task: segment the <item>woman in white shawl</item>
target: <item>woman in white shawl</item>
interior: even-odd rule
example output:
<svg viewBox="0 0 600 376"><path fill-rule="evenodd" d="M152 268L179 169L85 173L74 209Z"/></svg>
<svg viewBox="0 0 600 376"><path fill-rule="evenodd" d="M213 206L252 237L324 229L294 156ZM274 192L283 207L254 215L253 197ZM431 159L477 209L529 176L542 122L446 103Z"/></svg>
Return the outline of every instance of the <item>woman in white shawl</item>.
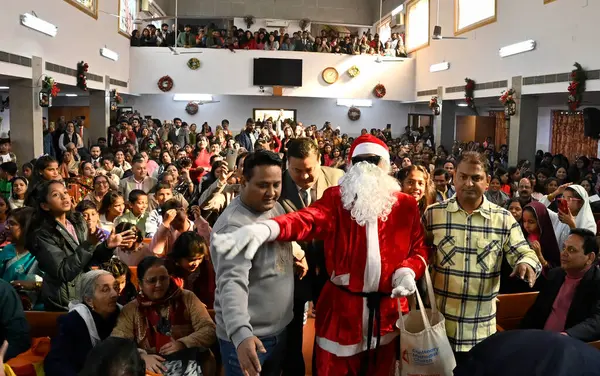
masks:
<svg viewBox="0 0 600 376"><path fill-rule="evenodd" d="M571 185L569 183L562 185L553 193L541 198L540 202L548 206L561 193L568 204L568 213L559 210L558 214L549 210L548 212L550 216L560 250L562 251L564 247L564 243L572 228L583 228L596 233L597 229L596 223L591 209L588 195L585 189L579 185Z"/></svg>

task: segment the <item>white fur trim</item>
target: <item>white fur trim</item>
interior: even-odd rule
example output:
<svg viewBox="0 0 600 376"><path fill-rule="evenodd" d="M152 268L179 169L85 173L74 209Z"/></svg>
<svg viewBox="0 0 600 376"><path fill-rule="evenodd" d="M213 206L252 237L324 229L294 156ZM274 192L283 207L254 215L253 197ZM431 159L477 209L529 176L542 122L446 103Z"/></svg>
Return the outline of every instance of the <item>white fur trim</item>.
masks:
<svg viewBox="0 0 600 376"><path fill-rule="evenodd" d="M349 357L358 354L367 350L367 339L364 337L361 343L350 345L342 345L337 342L321 337L316 337L317 345L324 350L339 357ZM380 346L386 345L392 342L399 334L398 330L385 335L380 338ZM374 349L376 345L376 337L373 336L371 345L371 349Z"/></svg>
<svg viewBox="0 0 600 376"><path fill-rule="evenodd" d="M378 235L378 220L367 221L365 228L366 234L367 256L364 277L363 292L374 292L379 290L379 285L381 274L381 259Z"/></svg>
<svg viewBox="0 0 600 376"><path fill-rule="evenodd" d="M278 224L278 223L273 220L268 220L260 223L266 225L269 229L270 230L270 234L267 240L267 241L271 242L276 240L280 233L280 228Z"/></svg>
<svg viewBox="0 0 600 376"><path fill-rule="evenodd" d="M389 151L384 147L378 144L374 143L365 142L357 145L353 151L352 158L359 155L366 154L372 154L380 156L384 159L389 160Z"/></svg>

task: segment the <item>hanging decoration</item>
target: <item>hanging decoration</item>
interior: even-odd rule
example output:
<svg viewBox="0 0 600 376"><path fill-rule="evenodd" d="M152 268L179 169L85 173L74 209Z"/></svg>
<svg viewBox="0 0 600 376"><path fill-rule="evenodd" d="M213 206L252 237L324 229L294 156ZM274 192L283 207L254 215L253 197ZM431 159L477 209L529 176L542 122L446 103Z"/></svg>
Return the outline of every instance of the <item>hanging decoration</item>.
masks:
<svg viewBox="0 0 600 376"><path fill-rule="evenodd" d="M305 31L308 27L309 26L311 21L307 18L303 18L299 23L299 25L302 31Z"/></svg>
<svg viewBox="0 0 600 376"><path fill-rule="evenodd" d="M200 68L200 63L199 59L195 58L190 58L187 63L187 66L192 70L196 70Z"/></svg>
<svg viewBox="0 0 600 376"><path fill-rule="evenodd" d="M89 66L88 64L83 61L82 61L77 64L77 87L81 89L82 90L87 91L87 74Z"/></svg>
<svg viewBox="0 0 600 376"><path fill-rule="evenodd" d="M350 120L355 121L359 119L361 115L361 112L359 108L355 107L350 107L348 111L348 116Z"/></svg>
<svg viewBox="0 0 600 376"><path fill-rule="evenodd" d="M166 92L170 91L172 89L173 85L173 81L171 77L167 75L160 78L158 82L158 86L161 91Z"/></svg>
<svg viewBox="0 0 600 376"><path fill-rule="evenodd" d="M348 72L349 76L353 78L359 75L360 73L360 72L359 68L355 65L351 67L350 67L347 72Z"/></svg>
<svg viewBox="0 0 600 376"><path fill-rule="evenodd" d="M440 107L437 96L432 96L429 102L429 107L434 115L436 116L440 115Z"/></svg>
<svg viewBox="0 0 600 376"><path fill-rule="evenodd" d="M255 19L254 16L250 15L248 15L243 17L245 25L246 23L247 29L250 29L253 24L255 23Z"/></svg>
<svg viewBox="0 0 600 376"><path fill-rule="evenodd" d="M189 102L186 106L185 111L190 115L194 115L198 113L199 107L197 103L195 102Z"/></svg>
<svg viewBox="0 0 600 376"><path fill-rule="evenodd" d="M52 107L52 97L56 97L60 90L53 78L49 76L45 76L45 77L42 81L42 88L39 94L39 103L40 107Z"/></svg>
<svg viewBox="0 0 600 376"><path fill-rule="evenodd" d="M571 111L576 111L580 105L582 100L582 96L586 89L586 85L587 75L585 71L580 64L576 62L574 65L575 67L571 74L571 82L568 88L569 95L568 98L568 106Z"/></svg>
<svg viewBox="0 0 600 376"><path fill-rule="evenodd" d="M515 94L515 90L511 88L507 90L506 90L501 93L501 97L499 99L502 104L504 107L505 116L507 117L514 116L516 113L516 103L514 99Z"/></svg>
<svg viewBox="0 0 600 376"><path fill-rule="evenodd" d="M114 89L110 91L110 110L115 112L118 108L118 104L124 103L122 98L119 94L116 89Z"/></svg>
<svg viewBox="0 0 600 376"><path fill-rule="evenodd" d="M375 96L378 98L383 98L386 94L386 90L385 86L381 84L377 84L374 89L373 91Z"/></svg>
<svg viewBox="0 0 600 376"><path fill-rule="evenodd" d="M470 108L476 113L477 113L477 109L476 108L474 99L475 81L469 78L465 78L466 85L465 86L465 100L469 108Z"/></svg>

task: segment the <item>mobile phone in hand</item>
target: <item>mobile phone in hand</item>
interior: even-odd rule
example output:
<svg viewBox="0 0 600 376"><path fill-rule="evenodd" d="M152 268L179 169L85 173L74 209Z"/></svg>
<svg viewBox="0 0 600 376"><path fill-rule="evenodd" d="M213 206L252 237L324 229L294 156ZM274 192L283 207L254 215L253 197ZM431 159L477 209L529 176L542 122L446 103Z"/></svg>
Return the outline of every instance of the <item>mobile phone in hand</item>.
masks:
<svg viewBox="0 0 600 376"><path fill-rule="evenodd" d="M568 203L566 199L562 198L557 199L559 200L558 206L559 210L560 211L566 214L567 213L569 213Z"/></svg>

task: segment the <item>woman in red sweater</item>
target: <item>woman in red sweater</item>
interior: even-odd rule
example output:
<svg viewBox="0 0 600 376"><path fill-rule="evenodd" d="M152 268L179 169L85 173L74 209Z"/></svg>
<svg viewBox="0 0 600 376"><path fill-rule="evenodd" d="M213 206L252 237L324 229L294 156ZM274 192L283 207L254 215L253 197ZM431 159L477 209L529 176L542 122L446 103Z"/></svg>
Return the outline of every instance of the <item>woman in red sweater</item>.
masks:
<svg viewBox="0 0 600 376"><path fill-rule="evenodd" d="M200 136L198 139L197 148L195 152L192 167L190 170L190 177L195 183L200 183L203 176L210 171L210 160L212 153L207 149L208 145L208 141L206 137Z"/></svg>

